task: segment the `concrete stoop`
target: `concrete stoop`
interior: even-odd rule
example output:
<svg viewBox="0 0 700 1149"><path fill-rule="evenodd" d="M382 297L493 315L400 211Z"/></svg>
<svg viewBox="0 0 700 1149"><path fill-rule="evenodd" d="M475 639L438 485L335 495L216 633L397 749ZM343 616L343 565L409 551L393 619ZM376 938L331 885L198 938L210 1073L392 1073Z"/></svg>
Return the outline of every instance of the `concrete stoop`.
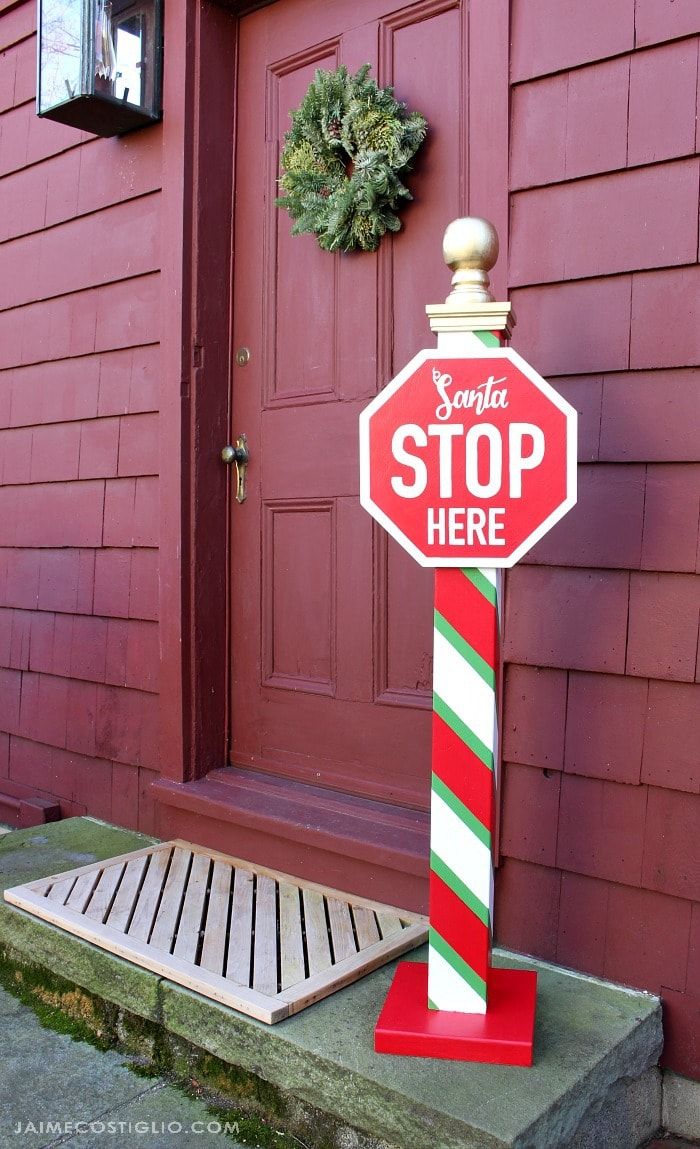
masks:
<svg viewBox="0 0 700 1149"><path fill-rule="evenodd" d="M373 1052L373 1028L392 978L391 965L272 1028L199 996L56 929L2 902L0 906L0 976L5 986L40 1008L50 1002L74 1017L80 1034L116 1043L159 1071L202 1084L217 1095L217 1104L260 1113L313 1149L634 1149L656 1133L661 1123L661 1082L657 1065L662 1039L659 999L587 978L541 962L522 963L538 969L538 1005L534 1067L528 1069L382 1056ZM140 848L151 840L83 817L0 836L0 885L4 888ZM522 964L514 955L499 954L501 964Z"/></svg>

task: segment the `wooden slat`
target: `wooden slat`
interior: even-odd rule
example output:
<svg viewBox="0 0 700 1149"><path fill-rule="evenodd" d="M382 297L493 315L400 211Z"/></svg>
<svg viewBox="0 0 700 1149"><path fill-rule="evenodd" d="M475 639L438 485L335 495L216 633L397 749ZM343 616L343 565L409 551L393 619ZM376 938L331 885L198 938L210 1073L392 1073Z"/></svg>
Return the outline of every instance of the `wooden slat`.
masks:
<svg viewBox="0 0 700 1149"><path fill-rule="evenodd" d="M306 947L310 974L316 974L327 970L331 965L331 957L323 895L314 890L305 889L303 893L306 940Z"/></svg>
<svg viewBox="0 0 700 1149"><path fill-rule="evenodd" d="M377 919L383 940L389 938L401 932L403 928L399 917L396 913L383 912L377 911Z"/></svg>
<svg viewBox="0 0 700 1149"><path fill-rule="evenodd" d="M150 855L143 855L127 863L124 875L106 922L112 929L125 931L131 914L139 887Z"/></svg>
<svg viewBox="0 0 700 1149"><path fill-rule="evenodd" d="M352 920L348 903L329 897L327 901L333 946L334 962L339 962L353 955L357 952L353 930Z"/></svg>
<svg viewBox="0 0 700 1149"><path fill-rule="evenodd" d="M106 916L118 885L125 868L124 864L108 866L101 874L96 888L85 912L86 916L95 921L102 923Z"/></svg>
<svg viewBox="0 0 700 1149"><path fill-rule="evenodd" d="M331 968L311 976L302 984L287 990L281 990L276 1000L288 1002L290 1015L296 1014L308 1006L355 981L425 941L427 936L427 928L421 925L412 925L390 942L381 942L367 950L360 952Z"/></svg>
<svg viewBox="0 0 700 1149"><path fill-rule="evenodd" d="M107 926L93 923L68 908L49 903L47 899L22 886L5 892L5 897L8 902L54 925L69 929L71 933L127 960L131 960L146 969L269 1024L273 1024L289 1015L288 1003L270 999L249 988L231 984L205 970L201 970L171 955L158 954L152 947Z"/></svg>
<svg viewBox="0 0 700 1149"><path fill-rule="evenodd" d="M286 882L300 886L307 890L315 891L325 895L330 895L353 905L361 905L378 912L387 911L391 914L397 914L396 907L368 899L340 890L331 890L318 883L311 882L267 867L252 864L248 861L176 839L166 844L181 846L194 852L202 852L213 858L219 858L237 868L249 869L257 874L271 877L278 882ZM427 916L410 911L400 910L401 916L406 922L427 924Z"/></svg>
<svg viewBox="0 0 700 1149"><path fill-rule="evenodd" d="M277 991L277 924L276 901L276 884L270 877L260 876L257 880L257 888L255 914L255 931L253 973L253 989L273 997Z"/></svg>
<svg viewBox="0 0 700 1149"><path fill-rule="evenodd" d="M84 913L100 875L100 870L94 870L93 872L82 875L77 879L73 888L65 904L78 913Z"/></svg>
<svg viewBox="0 0 700 1149"><path fill-rule="evenodd" d="M148 941L161 896L167 869L171 854L170 850L163 850L154 855L151 860L148 871L140 891L132 919L128 928L129 935L141 941Z"/></svg>
<svg viewBox="0 0 700 1149"><path fill-rule="evenodd" d="M283 989L296 985L305 978L305 969L301 920L300 892L298 887L286 882L280 882L279 887L281 977L281 985Z"/></svg>
<svg viewBox="0 0 700 1149"><path fill-rule="evenodd" d="M205 854L196 854L193 860L183 906L173 953L178 958L186 962L194 963L198 948L210 867L210 857Z"/></svg>
<svg viewBox="0 0 700 1149"><path fill-rule="evenodd" d="M214 865L201 958L199 965L221 976L223 971L227 933L232 874L232 867L216 859Z"/></svg>
<svg viewBox="0 0 700 1149"><path fill-rule="evenodd" d="M353 908L353 914L358 941L359 950L363 950L375 944L381 940L374 912L358 906Z"/></svg>
<svg viewBox="0 0 700 1149"><path fill-rule="evenodd" d="M57 903L62 906L68 897L74 885L76 880L74 876L70 876L58 880L53 884L47 895L47 900L53 903Z"/></svg>
<svg viewBox="0 0 700 1149"><path fill-rule="evenodd" d="M175 931L181 908L192 855L190 851L177 847L174 851L160 906L156 918L150 940L152 946L169 953L172 948Z"/></svg>
<svg viewBox="0 0 700 1149"><path fill-rule="evenodd" d="M239 984L248 986L250 982L253 890L254 881L252 872L248 869L236 867L229 938L229 946L226 977Z"/></svg>

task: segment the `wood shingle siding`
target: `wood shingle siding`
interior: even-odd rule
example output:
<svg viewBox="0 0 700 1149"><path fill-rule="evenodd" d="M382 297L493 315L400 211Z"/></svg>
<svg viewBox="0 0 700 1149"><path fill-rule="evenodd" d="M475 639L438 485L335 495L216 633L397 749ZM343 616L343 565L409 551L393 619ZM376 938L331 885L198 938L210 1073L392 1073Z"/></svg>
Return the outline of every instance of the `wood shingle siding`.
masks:
<svg viewBox="0 0 700 1149"><path fill-rule="evenodd" d="M148 786L158 763L158 461L161 130L157 128L126 139L103 140L35 117L36 68L35 3L21 3L0 3L0 280L0 728L0 779L19 796L49 794L59 798L64 815L86 812L148 830L155 826Z"/></svg>
<svg viewBox="0 0 700 1149"><path fill-rule="evenodd" d="M680 1072L700 1076L700 880L696 844L700 838L700 694L698 667L700 608L700 346L698 240L698 74L700 10L694 0L626 0L613 4L515 0L512 25L510 287L518 322L513 342L579 410L579 501L576 509L540 543L508 578L503 808L496 930L503 942L596 974L662 993L665 1005L665 1062Z"/></svg>

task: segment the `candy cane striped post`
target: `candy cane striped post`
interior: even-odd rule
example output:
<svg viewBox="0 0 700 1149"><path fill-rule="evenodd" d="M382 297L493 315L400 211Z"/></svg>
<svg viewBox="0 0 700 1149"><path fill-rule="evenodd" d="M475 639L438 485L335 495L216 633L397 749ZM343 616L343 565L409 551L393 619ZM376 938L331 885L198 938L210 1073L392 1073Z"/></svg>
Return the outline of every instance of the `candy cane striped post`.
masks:
<svg viewBox="0 0 700 1149"><path fill-rule="evenodd" d="M493 568L445 569L435 571L433 654L433 697L428 1004L431 1009L484 1014L487 1008L493 920L493 868L492 843L494 830L495 786L498 755L499 593L501 578ZM501 346L500 332L478 331L463 335L463 348L472 347L477 355L485 346Z"/></svg>
<svg viewBox="0 0 700 1149"><path fill-rule="evenodd" d="M492 841L494 822L494 772L498 749L497 720L498 668L498 612L496 571L489 569L438 569L435 577L430 885L430 920L428 973L429 1008L466 1013L486 1013L493 913L493 878Z"/></svg>
<svg viewBox="0 0 700 1149"><path fill-rule="evenodd" d="M536 998L536 975L533 971L494 968L491 964L493 913L493 841L499 749L500 648L502 574L493 568L435 569L429 947L427 968L419 963L400 963L374 1032L377 1052L531 1066ZM479 357L485 347L498 347L509 335L514 320L508 304L495 304L488 288L488 272L497 259L498 243L493 227L481 219L463 219L448 226L442 252L454 272L453 289L445 304L428 307L432 330L438 332L438 352Z"/></svg>

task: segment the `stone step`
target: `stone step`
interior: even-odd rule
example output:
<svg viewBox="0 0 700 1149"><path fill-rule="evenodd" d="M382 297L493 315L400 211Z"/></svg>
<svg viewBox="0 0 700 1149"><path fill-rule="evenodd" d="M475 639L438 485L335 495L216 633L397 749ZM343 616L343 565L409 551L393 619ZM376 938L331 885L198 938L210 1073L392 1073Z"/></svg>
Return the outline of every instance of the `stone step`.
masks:
<svg viewBox="0 0 700 1149"><path fill-rule="evenodd" d="M553 966L500 953L501 964L528 965L538 970L538 1008L534 1067L529 1069L383 1056L373 1052L373 1029L391 980L392 966L383 968L302 1013L270 1027L203 998L1 903L0 908L0 972L5 985L34 986L38 1001L50 998L80 1011L84 1023L127 1045L141 1042L143 1055L156 1048L160 1067L166 1062L174 1074L207 1081L238 1106L252 1106L312 1147L426 1149L638 1149L660 1126L660 1074L656 1067L661 1047L661 1010L656 998L587 978ZM0 838L0 877L5 888L145 846L152 840L84 817L12 833Z"/></svg>

